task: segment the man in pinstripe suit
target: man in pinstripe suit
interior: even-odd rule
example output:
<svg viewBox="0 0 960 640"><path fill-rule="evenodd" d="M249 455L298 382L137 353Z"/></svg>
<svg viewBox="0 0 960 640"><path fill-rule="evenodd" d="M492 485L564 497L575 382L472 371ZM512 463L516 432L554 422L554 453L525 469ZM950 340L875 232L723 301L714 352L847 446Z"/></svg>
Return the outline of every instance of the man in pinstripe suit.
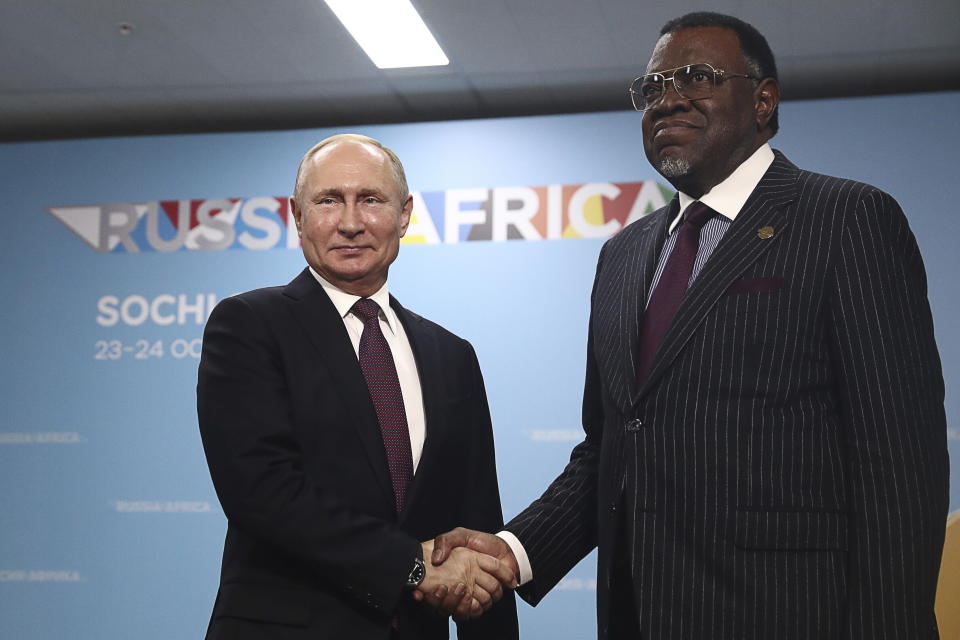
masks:
<svg viewBox="0 0 960 640"><path fill-rule="evenodd" d="M779 90L773 57L762 34L736 18L700 12L666 24L644 75L632 85L633 100L642 115L647 159L680 191L670 204L624 229L602 249L593 290L583 414L586 436L559 477L497 537L458 529L439 539L433 560L440 563L451 546L467 545L510 561L521 578L520 595L534 606L586 553L598 546L598 621L600 638L687 639L926 639L938 637L933 605L947 506L948 476L942 378L919 251L901 209L890 196L869 185L800 170L766 143L776 133ZM650 347L644 332L686 219L697 200L712 210L699 235L689 280L662 338Z"/></svg>

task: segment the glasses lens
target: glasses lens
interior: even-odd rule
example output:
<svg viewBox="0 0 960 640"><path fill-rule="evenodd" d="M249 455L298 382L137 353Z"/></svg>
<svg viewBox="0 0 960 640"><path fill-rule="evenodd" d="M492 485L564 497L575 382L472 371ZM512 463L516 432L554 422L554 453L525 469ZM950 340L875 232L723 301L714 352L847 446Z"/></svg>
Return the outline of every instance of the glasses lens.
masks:
<svg viewBox="0 0 960 640"><path fill-rule="evenodd" d="M712 95L716 77L715 69L705 64L698 64L684 67L675 71L674 81L679 93L685 98L692 100L707 98Z"/></svg>
<svg viewBox="0 0 960 640"><path fill-rule="evenodd" d="M635 81L631 92L634 99L634 106L640 110L646 110L658 103L662 96L664 89L664 76L661 74L650 74L640 77Z"/></svg>

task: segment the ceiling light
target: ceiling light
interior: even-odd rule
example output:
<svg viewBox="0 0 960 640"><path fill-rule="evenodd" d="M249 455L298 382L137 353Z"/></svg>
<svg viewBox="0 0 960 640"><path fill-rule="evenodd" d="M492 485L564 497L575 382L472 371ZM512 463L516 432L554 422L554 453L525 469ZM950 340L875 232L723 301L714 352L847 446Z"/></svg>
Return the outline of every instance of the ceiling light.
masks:
<svg viewBox="0 0 960 640"><path fill-rule="evenodd" d="M414 7L409 0L325 0L326 3L378 68L393 68L448 65L448 59Z"/></svg>

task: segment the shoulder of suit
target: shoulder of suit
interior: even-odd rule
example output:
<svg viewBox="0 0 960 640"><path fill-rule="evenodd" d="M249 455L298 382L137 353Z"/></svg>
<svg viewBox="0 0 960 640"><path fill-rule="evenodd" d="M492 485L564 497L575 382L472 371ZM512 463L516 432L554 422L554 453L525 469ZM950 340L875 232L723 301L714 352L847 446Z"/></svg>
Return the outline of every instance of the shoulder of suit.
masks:
<svg viewBox="0 0 960 640"><path fill-rule="evenodd" d="M867 213L873 221L884 219L895 224L901 224L905 219L901 207L893 197L876 186L857 180L801 169L789 161L781 151L775 150L775 161L764 177L764 181L790 181L794 186L800 207L797 214L833 217L845 220L845 224L858 224L857 219L861 213Z"/></svg>
<svg viewBox="0 0 960 640"><path fill-rule="evenodd" d="M239 293L228 297L239 300L252 305L256 305L274 301L282 296L285 286L270 286L251 290Z"/></svg>
<svg viewBox="0 0 960 640"><path fill-rule="evenodd" d="M806 170L800 169L798 182L802 189L818 188L827 187L831 189L836 190L840 193L856 195L860 193L865 194L873 192L883 193L880 189L872 185L857 180L824 174Z"/></svg>
<svg viewBox="0 0 960 640"><path fill-rule="evenodd" d="M398 314L405 313L411 321L416 323L421 330L425 330L434 334L439 340L446 341L450 341L469 345L468 341L462 338L435 322L430 320L419 314L401 306L399 309L395 306L393 307Z"/></svg>
<svg viewBox="0 0 960 640"><path fill-rule="evenodd" d="M801 193L816 190L840 197L849 198L876 197L893 199L890 195L873 185L853 179L830 175L799 168L795 165L779 150L775 150L776 158L764 179L776 178L777 172L796 175L796 181Z"/></svg>
<svg viewBox="0 0 960 640"><path fill-rule="evenodd" d="M256 289L231 295L219 301L213 310L219 315L229 313L228 309L239 311L243 308L254 310L259 316L262 312L269 314L270 310L276 309L278 304L283 300L283 286L276 286Z"/></svg>
<svg viewBox="0 0 960 640"><path fill-rule="evenodd" d="M861 181L803 170L799 170L798 189L800 197L812 203L817 202L817 208L825 211L832 210L843 216L855 216L858 212L871 211L875 215L902 214L902 209L894 197L876 186Z"/></svg>

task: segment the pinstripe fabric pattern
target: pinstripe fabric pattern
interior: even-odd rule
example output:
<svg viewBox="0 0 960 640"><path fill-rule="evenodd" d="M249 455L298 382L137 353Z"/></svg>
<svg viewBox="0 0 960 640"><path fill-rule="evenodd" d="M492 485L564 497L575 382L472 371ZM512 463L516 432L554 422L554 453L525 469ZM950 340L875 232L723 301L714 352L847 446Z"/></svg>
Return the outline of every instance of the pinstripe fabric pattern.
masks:
<svg viewBox="0 0 960 640"><path fill-rule="evenodd" d="M723 235L731 224L731 220L722 215L714 215L704 226L701 230L697 254L688 286L697 278L705 263L715 249ZM667 238L662 249L646 301L647 304L662 275L664 268L673 250L678 235L679 225Z"/></svg>
<svg viewBox="0 0 960 640"><path fill-rule="evenodd" d="M779 154L689 288L642 388L634 389L632 374L640 303L647 298L669 222L677 213L677 201L624 229L602 249L593 291L583 412L585 440L574 449L569 464L544 494L506 526L523 542L535 576L520 594L534 605L593 547L598 544L598 637L609 638L610 571L616 534L625 529L642 639L848 639L895 640L937 638L933 602L947 506L948 476L942 378L926 293L926 278L916 242L896 201L869 185L801 171ZM739 280L782 278L780 289L740 293ZM773 227L772 238L758 238L757 228Z"/></svg>

